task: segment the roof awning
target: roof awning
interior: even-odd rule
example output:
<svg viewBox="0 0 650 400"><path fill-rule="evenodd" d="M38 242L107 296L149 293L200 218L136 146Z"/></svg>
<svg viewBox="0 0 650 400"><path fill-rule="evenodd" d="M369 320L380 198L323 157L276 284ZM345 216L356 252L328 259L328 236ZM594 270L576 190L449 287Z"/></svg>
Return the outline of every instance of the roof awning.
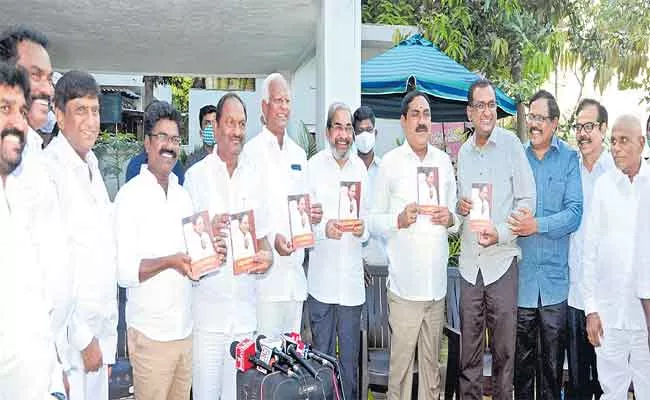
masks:
<svg viewBox="0 0 650 400"><path fill-rule="evenodd" d="M433 96L432 114L438 114L438 121L460 121L465 119L464 112L467 101L467 93L470 85L480 77L444 54L431 42L416 34L403 41L397 46L363 63L361 68L362 94L362 104L373 103L375 108L391 108L391 114L399 117L399 107L395 108L395 101L400 100L411 87ZM516 115L516 102L497 87L496 93L499 116ZM450 113L462 116L462 119L448 119ZM442 110L433 110L436 105L441 106Z"/></svg>

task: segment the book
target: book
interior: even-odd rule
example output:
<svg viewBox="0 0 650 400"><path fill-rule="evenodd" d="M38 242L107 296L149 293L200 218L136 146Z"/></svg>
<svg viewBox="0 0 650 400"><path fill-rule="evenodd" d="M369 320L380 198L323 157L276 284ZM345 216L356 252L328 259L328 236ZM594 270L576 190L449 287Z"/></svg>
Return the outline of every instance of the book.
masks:
<svg viewBox="0 0 650 400"><path fill-rule="evenodd" d="M219 268L220 264L218 255L215 250L213 243L214 239L209 216L208 211L202 211L182 219L183 232L184 236L187 254L191 259L191 267L193 278L198 279L203 276L214 271Z"/></svg>
<svg viewBox="0 0 650 400"><path fill-rule="evenodd" d="M289 215L289 222L291 241L294 248L303 248L312 247L314 244L314 235L312 229L310 218L310 199L309 194L298 194L296 195L289 195L287 200Z"/></svg>
<svg viewBox="0 0 650 400"><path fill-rule="evenodd" d="M341 181L340 184L338 212L338 217L339 229L343 232L352 232L356 226L360 224L359 213L361 189L361 182L353 181Z"/></svg>
<svg viewBox="0 0 650 400"><path fill-rule="evenodd" d="M420 214L431 215L435 207L439 206L439 171L438 167L417 167L417 187L418 211Z"/></svg>
<svg viewBox="0 0 650 400"><path fill-rule="evenodd" d="M254 265L254 257L257 252L257 239L256 234L254 213L252 209L230 215L230 237L234 275L238 275L243 273L247 273Z"/></svg>
<svg viewBox="0 0 650 400"><path fill-rule="evenodd" d="M479 232L488 226L489 226L491 220L491 216L493 193L493 187L491 183L473 183L471 191L472 208L469 213L470 229L473 232Z"/></svg>

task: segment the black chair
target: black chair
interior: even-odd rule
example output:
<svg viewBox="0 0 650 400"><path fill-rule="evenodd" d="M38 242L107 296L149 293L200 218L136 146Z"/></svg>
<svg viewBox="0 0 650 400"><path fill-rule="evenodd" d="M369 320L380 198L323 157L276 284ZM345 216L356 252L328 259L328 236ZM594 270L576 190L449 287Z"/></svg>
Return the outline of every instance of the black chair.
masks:
<svg viewBox="0 0 650 400"><path fill-rule="evenodd" d="M116 361L112 368L112 374L109 380L109 399L118 399L132 395L133 389L133 377L132 368L128 358L127 335L127 328L125 318L125 307L127 299L126 293L126 289L118 287L118 322L117 331L118 337Z"/></svg>
<svg viewBox="0 0 650 400"><path fill-rule="evenodd" d="M362 315L360 370L360 389L361 399L367 399L369 388L384 390L388 388L388 378L390 351L390 330L388 322L387 290L386 285L388 274L388 266L382 266L368 265L367 269L372 278L371 285L366 288L366 302ZM458 370L460 351L460 335L459 330L447 324L443 329L444 334L448 337L448 360L447 365L441 367L441 375L445 380L445 399L451 399L458 383ZM417 361L414 370L414 390L416 399L415 387L417 380Z"/></svg>

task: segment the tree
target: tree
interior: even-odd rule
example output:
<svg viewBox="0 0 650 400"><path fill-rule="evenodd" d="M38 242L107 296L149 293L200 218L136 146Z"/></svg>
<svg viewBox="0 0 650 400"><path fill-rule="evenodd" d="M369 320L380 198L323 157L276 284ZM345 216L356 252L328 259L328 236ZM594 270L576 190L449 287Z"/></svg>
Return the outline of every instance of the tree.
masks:
<svg viewBox="0 0 650 400"><path fill-rule="evenodd" d="M430 1L409 2L415 11L419 30L451 58L460 63L492 80L518 102L518 123L520 136L525 133L523 102L549 77L553 64L553 56L557 51L560 36L555 33L553 21L557 18L558 10L569 0L547 0L543 1L511 0L480 0L476 1L456 0L441 0L436 2ZM372 10L394 12L395 8L386 7L373 9L369 6L364 10L368 12ZM385 18L385 14L377 14L375 20Z"/></svg>

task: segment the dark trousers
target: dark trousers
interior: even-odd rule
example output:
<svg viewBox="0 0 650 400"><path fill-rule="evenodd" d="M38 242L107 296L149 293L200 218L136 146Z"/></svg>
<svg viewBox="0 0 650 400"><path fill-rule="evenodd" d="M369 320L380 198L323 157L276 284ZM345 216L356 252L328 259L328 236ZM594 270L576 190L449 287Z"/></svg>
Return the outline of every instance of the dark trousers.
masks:
<svg viewBox="0 0 650 400"><path fill-rule="evenodd" d="M321 303L310 295L307 300L312 334L313 345L315 349L331 355L336 355L336 340L338 336L339 358L344 392L346 400L358 400L358 363L360 347L360 322L362 306L345 306L334 304Z"/></svg>
<svg viewBox="0 0 650 400"><path fill-rule="evenodd" d="M578 309L568 306L568 342L567 347L569 379L566 396L566 400L591 400L593 395L598 400L602 393L598 379L595 350L588 340L586 330L586 318L583 310Z"/></svg>
<svg viewBox="0 0 650 400"><path fill-rule="evenodd" d="M563 364L567 338L567 301L558 304L533 308L518 308L516 357L515 364L515 399L521 399L556 400L561 398ZM537 388L537 396L535 396L535 388ZM534 384L537 377L537 385Z"/></svg>
<svg viewBox="0 0 650 400"><path fill-rule="evenodd" d="M482 399L483 363L483 358L485 343L485 331L487 326L490 339L490 348L492 356L492 399L497 400L506 399L511 400L513 391L512 383L514 370L514 361L516 334L518 280L517 259L514 258L510 267L503 276L491 284L485 286L480 271L475 286L461 278L460 314L461 326L461 371L459 381L459 398L464 400L469 399Z"/></svg>

